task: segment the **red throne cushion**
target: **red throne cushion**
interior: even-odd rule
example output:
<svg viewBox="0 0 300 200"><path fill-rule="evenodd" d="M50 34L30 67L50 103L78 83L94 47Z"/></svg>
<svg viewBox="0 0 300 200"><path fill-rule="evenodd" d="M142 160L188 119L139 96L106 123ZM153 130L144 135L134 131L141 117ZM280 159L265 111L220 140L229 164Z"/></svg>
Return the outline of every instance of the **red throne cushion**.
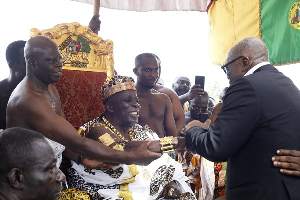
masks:
<svg viewBox="0 0 300 200"><path fill-rule="evenodd" d="M73 71L75 70L63 70L63 74L61 80L55 84L59 93L61 100L62 104L62 108L66 119L68 121L77 129L82 125L87 122L99 116L104 112L105 108L102 102L102 99L100 95L100 90L105 81L107 76L105 72Z"/></svg>

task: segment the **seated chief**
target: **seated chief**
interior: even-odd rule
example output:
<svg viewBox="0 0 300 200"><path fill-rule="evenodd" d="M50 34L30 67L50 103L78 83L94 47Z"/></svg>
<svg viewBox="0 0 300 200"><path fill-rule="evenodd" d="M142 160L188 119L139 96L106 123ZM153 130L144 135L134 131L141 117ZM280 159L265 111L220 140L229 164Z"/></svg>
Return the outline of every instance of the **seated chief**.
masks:
<svg viewBox="0 0 300 200"><path fill-rule="evenodd" d="M68 171L68 181L69 187L88 192L93 199L97 199L101 198L108 199L122 199L126 200L133 199L137 200L144 199L196 199L188 184L188 179L184 174L181 164L168 156L167 152L174 151L173 142L175 138L171 137L160 138L146 125L143 127L137 124L139 115L140 106L135 87L134 80L130 77L120 76L116 76L104 84L101 89L101 93L106 109L103 115L83 125L79 130L80 134L83 136L99 142L109 147L122 151L130 151L131 146L140 142L130 142L133 141L158 140L150 144L156 145L164 154L159 158L153 161L147 166L121 164L110 168L89 169L72 161L72 166ZM156 147L148 147L153 150Z"/></svg>

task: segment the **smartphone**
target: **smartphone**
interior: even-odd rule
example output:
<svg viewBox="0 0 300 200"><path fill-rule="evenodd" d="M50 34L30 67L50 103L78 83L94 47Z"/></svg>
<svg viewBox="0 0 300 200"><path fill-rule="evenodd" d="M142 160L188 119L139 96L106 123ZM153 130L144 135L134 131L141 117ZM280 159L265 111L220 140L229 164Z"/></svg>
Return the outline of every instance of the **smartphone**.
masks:
<svg viewBox="0 0 300 200"><path fill-rule="evenodd" d="M205 122L209 117L208 113L199 113L198 116L198 120L203 123L205 123Z"/></svg>
<svg viewBox="0 0 300 200"><path fill-rule="evenodd" d="M202 89L203 89L204 92L205 77L206 76L195 76L195 84L200 84Z"/></svg>

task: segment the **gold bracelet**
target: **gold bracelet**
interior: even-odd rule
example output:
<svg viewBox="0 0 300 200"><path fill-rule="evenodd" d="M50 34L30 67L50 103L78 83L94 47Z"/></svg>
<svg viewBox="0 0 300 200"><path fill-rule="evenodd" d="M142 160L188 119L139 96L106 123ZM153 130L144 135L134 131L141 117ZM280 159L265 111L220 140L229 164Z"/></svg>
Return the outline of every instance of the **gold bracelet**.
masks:
<svg viewBox="0 0 300 200"><path fill-rule="evenodd" d="M174 136L172 136L168 137L160 138L161 151L164 153L169 153L174 151L173 144L172 145L173 137Z"/></svg>

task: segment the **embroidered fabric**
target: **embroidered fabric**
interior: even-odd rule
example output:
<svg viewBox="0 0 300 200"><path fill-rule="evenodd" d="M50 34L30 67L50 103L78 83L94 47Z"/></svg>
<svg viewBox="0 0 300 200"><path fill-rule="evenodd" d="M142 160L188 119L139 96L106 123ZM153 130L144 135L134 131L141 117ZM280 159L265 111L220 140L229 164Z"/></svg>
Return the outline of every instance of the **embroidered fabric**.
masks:
<svg viewBox="0 0 300 200"><path fill-rule="evenodd" d="M113 199L134 200L141 199L154 200L160 197L166 184L173 180L177 180L182 187L185 194L179 199L187 199L191 200L196 199L188 184L188 179L183 172L181 164L168 156L168 154L163 154L160 158L155 160L147 166L131 165L119 164L121 165L115 166L109 170L103 168L87 170L84 166L80 165L72 161L72 167L68 171L68 183L70 187L85 191L89 193L97 193L104 199ZM145 140L149 139L153 140L157 140L160 138L148 127L150 126L143 127L137 124L132 128L134 134L132 140ZM101 118L97 118L89 122L80 128L82 135L88 135L89 130L93 128L97 123L101 123ZM98 198L93 198L91 199L95 200Z"/></svg>
<svg viewBox="0 0 300 200"><path fill-rule="evenodd" d="M57 157L57 164L56 162L57 167L59 167L62 161L62 153L65 149L65 146L52 140L48 138L46 138L46 139L52 148L54 152L56 157Z"/></svg>

